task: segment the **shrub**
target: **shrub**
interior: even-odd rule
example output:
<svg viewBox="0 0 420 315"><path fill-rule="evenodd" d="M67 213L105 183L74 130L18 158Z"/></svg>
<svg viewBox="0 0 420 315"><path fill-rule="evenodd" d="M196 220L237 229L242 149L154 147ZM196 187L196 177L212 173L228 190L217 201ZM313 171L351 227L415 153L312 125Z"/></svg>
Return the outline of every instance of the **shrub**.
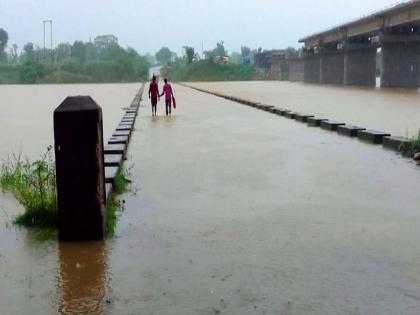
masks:
<svg viewBox="0 0 420 315"><path fill-rule="evenodd" d="M418 135L410 139L408 143L402 146L401 151L402 155L406 157L413 157L414 154L418 152L420 152L420 130L418 134Z"/></svg>
<svg viewBox="0 0 420 315"><path fill-rule="evenodd" d="M56 210L57 206L56 195L55 167L50 146L40 159L32 163L27 159L21 159L20 155L7 160L3 164L1 169L0 182L3 189L11 191L19 202L24 206L25 212L16 218L15 223L20 225L42 227L56 227Z"/></svg>

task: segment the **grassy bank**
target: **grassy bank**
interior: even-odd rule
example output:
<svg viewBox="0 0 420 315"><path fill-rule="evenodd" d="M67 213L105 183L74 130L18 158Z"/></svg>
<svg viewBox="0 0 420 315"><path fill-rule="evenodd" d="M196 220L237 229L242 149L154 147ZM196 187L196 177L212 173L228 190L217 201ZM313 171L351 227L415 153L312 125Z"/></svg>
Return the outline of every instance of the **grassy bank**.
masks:
<svg viewBox="0 0 420 315"><path fill-rule="evenodd" d="M40 159L32 162L27 159L23 159L20 155L13 155L2 164L0 175L0 184L3 190L10 191L15 197L19 203L23 205L25 211L14 219L13 223L17 225L27 227L34 231L37 239L43 240L56 238L58 224L57 213L56 179L55 164L52 153L52 147L49 147L46 153L42 155ZM113 236L117 220L117 213L120 208L120 204L117 197L126 191L127 187L127 183L123 169L121 167L118 171L114 187L114 192L111 197L107 200L106 208L107 212L106 231L107 236Z"/></svg>
<svg viewBox="0 0 420 315"><path fill-rule="evenodd" d="M253 70L251 66L234 64L222 64L216 63L206 60L201 60L189 64L181 62L162 68L161 75L165 77L169 77L172 81L233 81L238 80L243 81L252 79Z"/></svg>

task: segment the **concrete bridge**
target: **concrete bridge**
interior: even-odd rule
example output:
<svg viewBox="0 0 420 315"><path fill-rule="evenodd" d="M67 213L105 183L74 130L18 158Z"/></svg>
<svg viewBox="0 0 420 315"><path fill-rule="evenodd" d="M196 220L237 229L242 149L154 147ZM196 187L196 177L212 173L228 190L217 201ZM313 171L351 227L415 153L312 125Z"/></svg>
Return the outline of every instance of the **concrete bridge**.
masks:
<svg viewBox="0 0 420 315"><path fill-rule="evenodd" d="M301 80L305 82L372 86L376 85L376 59L378 48L381 48L381 87L420 87L419 63L420 51L420 0L413 1L404 2L375 13L330 29L304 37L298 41L304 44L304 52L301 57L292 59L278 55L272 56L272 68L277 69L279 78L285 80Z"/></svg>

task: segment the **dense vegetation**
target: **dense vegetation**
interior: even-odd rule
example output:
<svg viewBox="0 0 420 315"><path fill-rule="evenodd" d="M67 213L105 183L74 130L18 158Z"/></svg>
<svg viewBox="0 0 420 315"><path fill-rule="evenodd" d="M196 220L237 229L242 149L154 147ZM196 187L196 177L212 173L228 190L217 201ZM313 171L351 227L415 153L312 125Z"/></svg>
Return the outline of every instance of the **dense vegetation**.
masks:
<svg viewBox="0 0 420 315"><path fill-rule="evenodd" d="M249 80L253 78L253 69L250 63L250 57L252 52L250 48L246 47L241 47L241 54L234 52L229 55L224 46L223 40L216 45L214 49L204 52L204 59L200 59L193 47L184 46L185 56L167 64L161 71L161 75L167 77L174 81L218 81Z"/></svg>
<svg viewBox="0 0 420 315"><path fill-rule="evenodd" d="M401 151L402 154L406 157L413 157L415 153L420 152L420 130L418 134L418 135L410 139L408 143L402 146Z"/></svg>
<svg viewBox="0 0 420 315"><path fill-rule="evenodd" d="M162 71L162 75L170 77L172 81L222 81L227 80L231 81L236 80L250 80L252 77L252 67L248 65L234 64L227 64L215 63L208 60L200 60L189 64L185 62L178 62L166 67Z"/></svg>
<svg viewBox="0 0 420 315"><path fill-rule="evenodd" d="M111 82L128 82L141 81L147 78L150 65L148 57L139 55L135 49L129 47L125 49L119 46L117 37L110 35L97 36L92 42L75 41L72 45L68 43L60 43L55 49L42 49L31 43L24 44L22 52L18 54L16 45L12 45L8 52L5 51L8 40L8 34L0 28L0 83L72 83Z"/></svg>
<svg viewBox="0 0 420 315"><path fill-rule="evenodd" d="M12 193L19 203L23 205L25 211L16 217L14 221L15 224L35 229L37 238L46 239L56 237L57 225L57 210L56 179L55 164L52 153L52 147L50 146L40 159L32 162L27 159L23 159L20 155L14 155L2 164L0 172L0 184L3 189ZM115 180L114 193L107 201L106 207L107 211L106 232L108 236L112 236L115 229L117 218L117 212L120 207L118 202L116 196L125 192L127 185L124 171L119 169Z"/></svg>

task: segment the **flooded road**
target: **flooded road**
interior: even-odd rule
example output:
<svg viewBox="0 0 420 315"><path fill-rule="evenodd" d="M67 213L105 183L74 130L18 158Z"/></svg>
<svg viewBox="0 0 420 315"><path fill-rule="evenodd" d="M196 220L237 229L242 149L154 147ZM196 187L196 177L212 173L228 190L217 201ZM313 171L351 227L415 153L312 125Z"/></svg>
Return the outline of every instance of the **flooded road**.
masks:
<svg viewBox="0 0 420 315"><path fill-rule="evenodd" d="M420 90L367 88L346 86L339 86L315 84L308 84L293 82L267 81L254 81L250 82L234 82L188 83L189 85L238 97L266 104L273 105L300 112L319 116L353 125L357 125L370 129L388 132L396 136L415 136L420 130Z"/></svg>
<svg viewBox="0 0 420 315"><path fill-rule="evenodd" d="M420 309L420 170L414 163L384 149L290 120L187 88L175 86L178 107L173 117L163 117L164 107L160 102L157 119L150 118L150 107L141 109L131 141L126 166L132 166L130 177L134 182L129 192L124 195L125 210L120 213L115 237L104 242L71 244L37 243L28 233L2 221L0 227L0 307L3 314L200 314L375 315L394 314L417 315ZM20 209L7 194L0 199L0 211L10 217ZM131 100L139 86L135 86L127 98Z"/></svg>

